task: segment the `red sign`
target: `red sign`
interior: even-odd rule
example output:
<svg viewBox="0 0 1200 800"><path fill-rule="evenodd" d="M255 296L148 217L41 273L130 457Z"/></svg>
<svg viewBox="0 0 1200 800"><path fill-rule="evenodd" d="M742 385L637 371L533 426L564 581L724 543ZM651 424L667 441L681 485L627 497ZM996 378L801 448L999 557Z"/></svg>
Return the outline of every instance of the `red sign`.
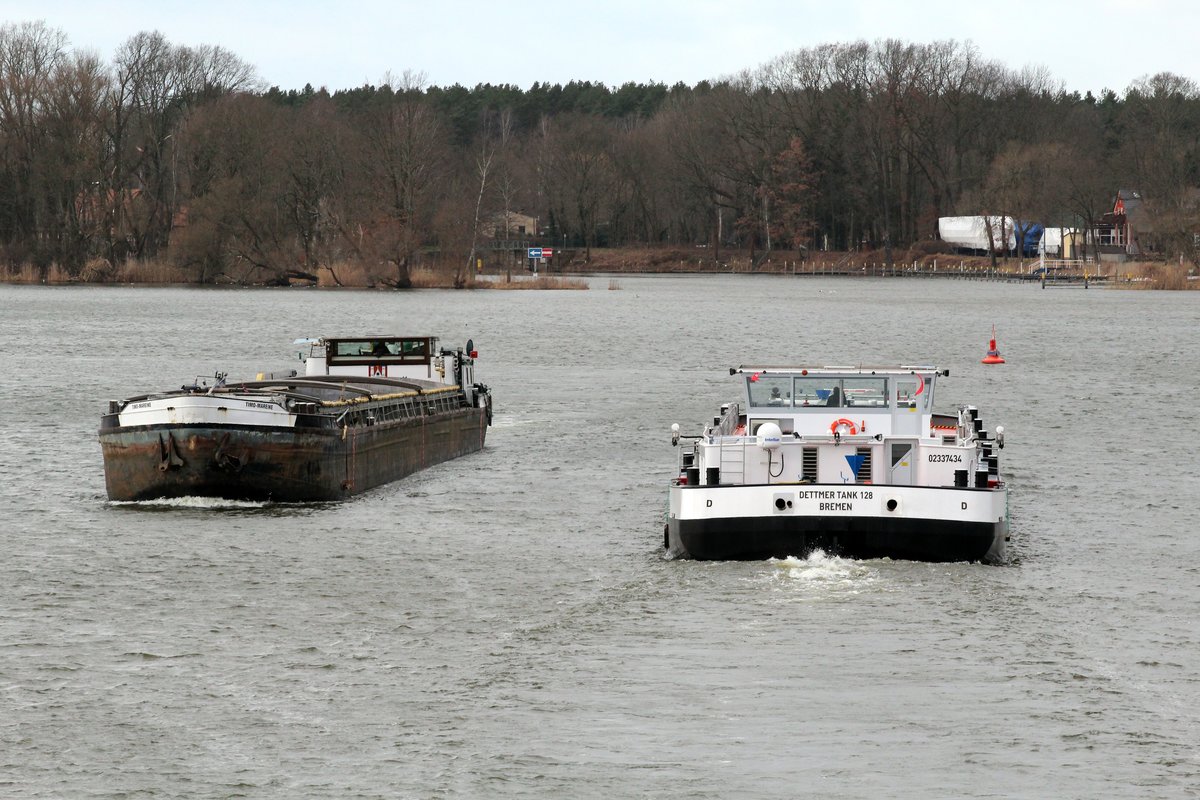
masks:
<svg viewBox="0 0 1200 800"><path fill-rule="evenodd" d="M548 258L552 257L553 253L552 248L542 247L542 258Z"/></svg>

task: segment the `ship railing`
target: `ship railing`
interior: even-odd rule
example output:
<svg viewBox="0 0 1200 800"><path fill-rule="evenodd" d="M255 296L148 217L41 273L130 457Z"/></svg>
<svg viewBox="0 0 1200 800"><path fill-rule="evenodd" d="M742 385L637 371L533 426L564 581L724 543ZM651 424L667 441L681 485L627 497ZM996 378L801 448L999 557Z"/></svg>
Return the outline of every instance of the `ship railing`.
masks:
<svg viewBox="0 0 1200 800"><path fill-rule="evenodd" d="M681 447L680 452L680 469L685 472L690 468L694 469L694 480L699 482L701 478L701 467L698 461L701 444L717 445L717 456L715 465L706 460L703 469L718 468L721 483L737 483L744 482L744 477L747 448L757 445L757 437L740 435L724 434L718 432L725 426L719 425L715 429L708 431L705 436L692 443L692 447ZM736 430L737 417L736 405L725 419L732 418L734 422L730 429ZM708 475L703 475L703 483L710 483Z"/></svg>
<svg viewBox="0 0 1200 800"><path fill-rule="evenodd" d="M456 387L446 387L420 392L405 392L352 399L361 402L335 401L324 405L348 407L336 419L337 426L372 425L389 421L409 419L451 411L467 405L465 395Z"/></svg>
<svg viewBox="0 0 1200 800"><path fill-rule="evenodd" d="M724 436L729 436L733 435L737 428L740 418L740 407L738 403L734 402L722 407L723 414L715 422L715 426L712 432L713 435Z"/></svg>

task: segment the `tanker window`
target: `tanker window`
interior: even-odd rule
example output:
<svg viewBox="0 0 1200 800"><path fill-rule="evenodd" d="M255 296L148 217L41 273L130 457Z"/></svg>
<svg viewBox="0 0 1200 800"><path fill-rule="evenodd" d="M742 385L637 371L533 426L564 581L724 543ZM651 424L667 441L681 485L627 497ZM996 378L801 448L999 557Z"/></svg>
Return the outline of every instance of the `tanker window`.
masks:
<svg viewBox="0 0 1200 800"><path fill-rule="evenodd" d="M756 380L754 376L747 378L748 396L750 405L757 407L779 407L792 405L792 379L788 377L773 376L758 374Z"/></svg>
<svg viewBox="0 0 1200 800"><path fill-rule="evenodd" d="M815 376L795 379L795 405L813 407L839 407L843 406L841 383L841 379L834 377Z"/></svg>
<svg viewBox="0 0 1200 800"><path fill-rule="evenodd" d="M863 377L859 378L844 378L843 383L845 394L845 402L846 406L867 407L884 407L888 406L887 397L887 378L873 377Z"/></svg>
<svg viewBox="0 0 1200 800"><path fill-rule="evenodd" d="M897 379L897 404L899 408L915 409L919 407L924 410L929 408L932 395L932 380L926 376L914 375Z"/></svg>

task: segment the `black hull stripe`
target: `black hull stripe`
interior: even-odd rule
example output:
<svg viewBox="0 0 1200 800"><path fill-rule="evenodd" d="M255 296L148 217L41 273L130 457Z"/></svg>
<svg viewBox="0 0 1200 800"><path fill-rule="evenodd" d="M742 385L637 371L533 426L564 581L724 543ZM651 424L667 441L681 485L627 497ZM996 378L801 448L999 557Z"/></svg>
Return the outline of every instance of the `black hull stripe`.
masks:
<svg viewBox="0 0 1200 800"><path fill-rule="evenodd" d="M968 492L991 493L1003 491L1003 487L947 486L929 486L904 484L814 483L733 483L713 485L696 485L674 487L683 492L730 491L739 489L768 487L782 491L791 490L809 490L832 489L838 490L855 489L872 489L882 491L893 487L909 491Z"/></svg>
<svg viewBox="0 0 1200 800"><path fill-rule="evenodd" d="M883 558L939 562L975 561L1000 560L1003 553L1004 523L981 523L931 519L913 519L882 517L789 517L723 518L696 520L669 520L667 542L676 555L702 560L761 560L769 558L804 557L818 549L833 555L858 559Z"/></svg>

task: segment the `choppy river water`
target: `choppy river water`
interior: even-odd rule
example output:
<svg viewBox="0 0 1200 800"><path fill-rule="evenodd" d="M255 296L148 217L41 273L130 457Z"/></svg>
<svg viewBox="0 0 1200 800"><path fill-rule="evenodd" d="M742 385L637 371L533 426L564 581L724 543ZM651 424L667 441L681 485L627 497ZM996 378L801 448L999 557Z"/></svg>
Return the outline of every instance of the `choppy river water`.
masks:
<svg viewBox="0 0 1200 800"><path fill-rule="evenodd" d="M948 280L684 276L593 278L591 291L370 293L362 291L0 287L0 409L0 795L16 797L756 797L1200 797L1200 417L1197 413L1200 294L1071 289ZM1011 566L843 560L824 556L759 563L665 562L660 547L667 483L676 464L668 427L697 428L735 394L727 367L741 363L930 363L950 369L937 405L978 404L988 427L1006 426L1002 465L1011 485ZM106 503L96 428L107 399L178 385L218 369L237 377L289 365L297 336L364 333L437 334L449 345L473 337L498 407L486 450L339 504L291 506L182 501L142 504ZM1007 366L979 365L994 322Z"/></svg>

